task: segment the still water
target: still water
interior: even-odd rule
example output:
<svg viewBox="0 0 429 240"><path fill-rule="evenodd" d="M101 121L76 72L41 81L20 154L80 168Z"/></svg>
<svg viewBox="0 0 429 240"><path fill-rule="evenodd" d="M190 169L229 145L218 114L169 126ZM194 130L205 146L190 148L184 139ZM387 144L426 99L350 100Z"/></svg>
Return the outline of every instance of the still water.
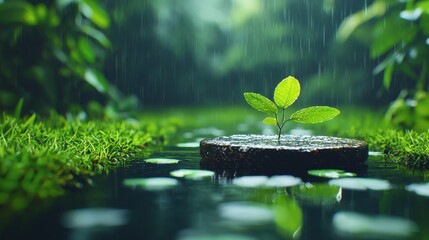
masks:
<svg viewBox="0 0 429 240"><path fill-rule="evenodd" d="M405 189L409 184L424 182L424 174L404 170L397 166L386 163L382 156L370 154L368 161L368 170L357 177L385 180L389 181L389 188L371 188L364 190L353 190L325 184L331 179L306 176L299 176L303 181L296 186L290 187L266 187L256 184L259 179L254 179L244 184L219 176L199 180L179 179L175 185L164 189L144 189L125 187L124 179L137 178L170 177L170 172L179 169L200 169L199 149L196 145L200 139L217 135L228 134L218 128L190 130L180 134L163 149L152 153L151 157L179 159L177 164L161 165L146 163L142 160L137 160L106 175L94 179L94 185L68 194L51 202L40 202L26 212L12 218L5 239L66 239L75 240L98 239L176 239L180 240L203 239L294 239L429 239L429 222L426 217L429 210L429 198Z"/></svg>

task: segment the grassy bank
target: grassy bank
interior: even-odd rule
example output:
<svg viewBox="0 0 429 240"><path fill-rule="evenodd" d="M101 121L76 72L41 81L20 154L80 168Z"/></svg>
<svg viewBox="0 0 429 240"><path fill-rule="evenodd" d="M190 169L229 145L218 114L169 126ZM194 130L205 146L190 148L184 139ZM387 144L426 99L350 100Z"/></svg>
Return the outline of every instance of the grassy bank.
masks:
<svg viewBox="0 0 429 240"><path fill-rule="evenodd" d="M69 188L77 188L91 183L91 177L97 174L105 173L129 160L148 155L152 146L162 146L183 122L186 129L209 128L218 128L224 130L226 134L244 133L239 131L243 124L248 126L246 132L260 134L265 126L261 123L264 115L260 115L248 107L228 108L182 108L147 112L142 114L143 121L90 121L68 120L61 116L55 115L42 120L35 116L20 119L6 115L1 116L0 131L0 206L10 206L15 209L23 209L34 200L62 195ZM335 119L321 124L291 124L286 127L285 133L295 128L301 128L313 131L314 134L356 138L368 141L371 151L380 151L386 153L386 160L414 169L429 169L429 131L421 133L394 129L383 119L383 111L358 108L342 109L342 113Z"/></svg>
<svg viewBox="0 0 429 240"><path fill-rule="evenodd" d="M91 177L96 174L105 173L128 160L140 157L148 153L150 146L161 145L165 143L169 135L176 131L177 122L158 121L157 124L145 122L127 121L91 121L83 122L76 120L68 120L61 116L55 115L41 121L34 115L29 118L19 119L3 114L0 125L0 206L10 205L13 209L23 209L33 201L37 199L62 195L69 188L78 188L91 182Z"/></svg>

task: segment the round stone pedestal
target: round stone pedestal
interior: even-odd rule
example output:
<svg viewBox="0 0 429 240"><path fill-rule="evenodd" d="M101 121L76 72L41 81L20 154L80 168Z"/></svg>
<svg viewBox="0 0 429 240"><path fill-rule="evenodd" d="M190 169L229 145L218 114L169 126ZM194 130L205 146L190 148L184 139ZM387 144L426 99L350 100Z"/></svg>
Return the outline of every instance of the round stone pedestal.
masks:
<svg viewBox="0 0 429 240"><path fill-rule="evenodd" d="M201 167L207 169L214 170L219 173L232 177L238 175L258 175L262 174L266 175L283 174L302 174L311 169L342 169L348 171L360 172L366 169L365 163L368 156L368 146L366 142L351 139L322 136L301 136L287 135L281 136L280 142L277 141L277 136L257 135L233 135L202 140L200 143Z"/></svg>

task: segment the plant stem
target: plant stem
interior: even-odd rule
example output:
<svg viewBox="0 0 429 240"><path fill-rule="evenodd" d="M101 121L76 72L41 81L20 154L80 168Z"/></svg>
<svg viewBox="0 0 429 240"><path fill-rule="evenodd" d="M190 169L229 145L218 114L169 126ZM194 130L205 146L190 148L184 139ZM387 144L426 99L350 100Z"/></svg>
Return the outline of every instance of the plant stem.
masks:
<svg viewBox="0 0 429 240"><path fill-rule="evenodd" d="M275 116L277 120L277 124L278 130L277 140L278 144L280 144L280 140L282 128L283 128L286 121L285 116L285 110L286 109L282 108L282 111L281 124L278 118L278 117L277 113Z"/></svg>

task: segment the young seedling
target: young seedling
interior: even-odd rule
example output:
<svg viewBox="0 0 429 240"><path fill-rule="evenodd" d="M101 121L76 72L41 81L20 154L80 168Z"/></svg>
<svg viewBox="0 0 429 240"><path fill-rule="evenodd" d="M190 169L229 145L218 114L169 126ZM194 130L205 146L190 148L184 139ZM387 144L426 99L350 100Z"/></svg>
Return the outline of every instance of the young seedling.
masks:
<svg viewBox="0 0 429 240"><path fill-rule="evenodd" d="M318 123L327 121L337 116L340 112L338 109L327 106L314 106L301 109L292 114L289 118L286 118L285 113L285 109L294 103L300 94L300 86L299 82L296 78L289 76L281 81L276 87L274 91L274 102L259 94L251 92L244 93L244 98L251 107L261 112L273 115L275 117L266 117L263 121L264 124L273 125L277 126L278 130L277 140L280 142L281 131L287 121L293 121L301 123ZM279 115L279 108L281 109L281 113Z"/></svg>

